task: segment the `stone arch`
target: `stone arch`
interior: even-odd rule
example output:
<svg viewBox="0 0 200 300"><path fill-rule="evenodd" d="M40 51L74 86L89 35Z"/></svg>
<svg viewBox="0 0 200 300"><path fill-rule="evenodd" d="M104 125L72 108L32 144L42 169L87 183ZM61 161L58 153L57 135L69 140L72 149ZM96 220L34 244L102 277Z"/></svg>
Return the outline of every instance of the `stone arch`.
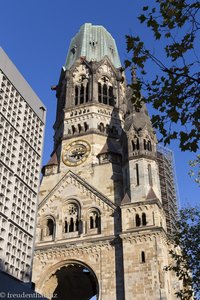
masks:
<svg viewBox="0 0 200 300"><path fill-rule="evenodd" d="M105 132L105 126L103 122L100 122L98 126L99 131L101 132Z"/></svg>
<svg viewBox="0 0 200 300"><path fill-rule="evenodd" d="M63 232L66 233L80 233L82 230L82 228L81 223L82 225L81 218L81 207L80 202L76 199L72 198L68 198L70 199L67 199L63 208Z"/></svg>
<svg viewBox="0 0 200 300"><path fill-rule="evenodd" d="M42 220L41 229L42 232L41 236L42 240L51 239L51 240L55 238L56 224L55 217L51 215L46 215L44 218L43 222Z"/></svg>
<svg viewBox="0 0 200 300"><path fill-rule="evenodd" d="M89 100L89 80L90 72L88 68L87 68L85 64L80 64L80 65L76 67L75 71L73 74L74 93L74 105L76 106L87 103Z"/></svg>
<svg viewBox="0 0 200 300"><path fill-rule="evenodd" d="M101 231L101 213L98 208L94 207L92 207L88 210L87 215L87 228L88 232L96 233L100 233Z"/></svg>
<svg viewBox="0 0 200 300"><path fill-rule="evenodd" d="M50 295L52 300L58 298L61 300L65 299L67 293L67 299L72 300L72 299L81 300L91 299L91 297L96 296L96 299L99 299L99 286L98 279L94 271L89 265L84 262L77 260L68 260L62 261L52 266L45 271L40 280L38 287L41 293L45 295ZM74 275L76 280L73 280L73 276ZM63 285L63 279L66 280ZM68 280L70 276L70 281Z"/></svg>

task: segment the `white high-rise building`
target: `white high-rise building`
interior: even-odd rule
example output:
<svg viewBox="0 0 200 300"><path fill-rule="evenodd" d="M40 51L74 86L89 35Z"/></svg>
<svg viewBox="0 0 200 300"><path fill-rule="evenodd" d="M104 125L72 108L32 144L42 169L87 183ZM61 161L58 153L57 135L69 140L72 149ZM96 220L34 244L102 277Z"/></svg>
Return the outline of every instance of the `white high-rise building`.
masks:
<svg viewBox="0 0 200 300"><path fill-rule="evenodd" d="M37 204L37 196L39 184L41 159L45 124L45 114L46 110L44 105L5 53L0 47L0 265L0 269L23 281L30 281L35 227Z"/></svg>

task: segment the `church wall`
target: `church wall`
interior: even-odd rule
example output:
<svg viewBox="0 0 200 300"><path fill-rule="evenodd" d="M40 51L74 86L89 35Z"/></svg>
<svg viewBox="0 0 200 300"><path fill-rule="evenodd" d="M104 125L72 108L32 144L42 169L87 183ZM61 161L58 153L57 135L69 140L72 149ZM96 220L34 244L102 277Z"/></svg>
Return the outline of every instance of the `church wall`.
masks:
<svg viewBox="0 0 200 300"><path fill-rule="evenodd" d="M99 300L103 300L116 299L116 269L115 248L106 242L99 243L88 244L86 247L79 245L75 248L60 248L44 251L46 250L36 250L35 254L34 265L34 275L33 280L36 284L36 291L46 295L52 295L56 288L57 284L57 280L54 274L58 269L71 263L78 263L83 264L91 269L95 274L97 278L99 286Z"/></svg>
<svg viewBox="0 0 200 300"><path fill-rule="evenodd" d="M142 230L146 228L153 227L162 227L166 228L164 213L160 208L158 204L159 204L158 200L153 201L139 202L132 204L132 203L124 205L122 205L122 220L123 218L122 227L123 231L132 230Z"/></svg>
<svg viewBox="0 0 200 300"><path fill-rule="evenodd" d="M122 69L112 65L113 55L117 55L117 49L110 48L110 35L106 35L105 43L108 47L105 56L88 61L86 57L78 57L84 43L84 51L89 49L89 53L98 53L102 45L93 34L97 30L104 36L106 30L99 26L85 25L75 38L80 43L74 44L74 38L69 50L70 65L64 67L56 91L58 102L56 121L54 125L55 134L54 155L44 169L44 174L40 191L40 202L38 212L37 234L33 276L38 291L52 293L55 289L57 284L56 271L73 264L83 265L95 272L99 285L99 300L175 300L173 293L173 275L164 273L163 269L168 263L168 248L165 216L161 200L159 173L156 158L156 138L145 104L139 111L134 108L131 98L125 96L128 91L122 73ZM63 290L63 295L67 295L67 291Z"/></svg>
<svg viewBox="0 0 200 300"><path fill-rule="evenodd" d="M137 158L129 160L129 164L130 182L131 184L130 188L131 192L131 202L136 202L144 200L146 200L148 194L151 188L153 188L155 194L158 199L161 199L159 180L158 173L158 168L157 163L153 160L145 158ZM148 172L148 168L149 164L151 167L151 183ZM136 167L137 169L138 167L138 175L137 172Z"/></svg>
<svg viewBox="0 0 200 300"><path fill-rule="evenodd" d="M124 257L125 291L125 300L132 300L134 294L134 299L139 300L153 300L151 299L158 300L163 299L167 300L171 300L176 299L174 292L175 292L170 285L170 280L171 276L168 272L164 271L164 267L168 264L168 255L166 243L163 239L161 233L157 233L152 230L152 232L147 232L142 234L138 234L134 233L123 237L123 241Z"/></svg>

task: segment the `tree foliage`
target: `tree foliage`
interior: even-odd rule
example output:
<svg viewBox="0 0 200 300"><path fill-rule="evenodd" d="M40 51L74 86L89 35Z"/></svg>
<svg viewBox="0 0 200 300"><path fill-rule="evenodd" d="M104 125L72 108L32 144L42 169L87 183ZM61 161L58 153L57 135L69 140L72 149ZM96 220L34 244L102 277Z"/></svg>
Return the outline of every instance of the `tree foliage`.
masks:
<svg viewBox="0 0 200 300"><path fill-rule="evenodd" d="M156 48L149 49L139 36L126 35L127 47L130 58L125 61L125 68L137 68L137 81L132 82L131 86L133 90L133 100L136 106L140 106L141 97L139 97L141 89L146 92L143 100L148 103L152 103L154 109L158 110L159 114L153 115L152 120L154 127L158 129L162 136L160 141L163 141L165 145L170 143L171 139L177 139L180 141L179 146L182 151L188 150L196 152L198 148L198 143L200 135L200 108L199 104L200 100L200 89L199 85L200 81L200 60L197 55L196 49L199 37L200 23L200 1L187 0L155 0L150 2L152 6L144 6L142 14L138 18L154 35L153 41ZM152 68L157 69L156 75L150 81L147 70L149 62L152 62Z"/></svg>
<svg viewBox="0 0 200 300"><path fill-rule="evenodd" d="M185 208L180 211L179 219L177 223L177 230L174 234L173 241L174 239L174 248L170 252L173 262L171 265L166 267L166 270L173 270L178 278L182 281L183 285L180 291L176 292L178 298L186 300L195 299L199 299L200 295L200 231L200 211L198 207L193 208Z"/></svg>
<svg viewBox="0 0 200 300"><path fill-rule="evenodd" d="M190 176L194 178L195 182L199 184L200 187L200 154L199 154L195 157L197 158L189 161L189 166L190 164L191 169L189 173Z"/></svg>

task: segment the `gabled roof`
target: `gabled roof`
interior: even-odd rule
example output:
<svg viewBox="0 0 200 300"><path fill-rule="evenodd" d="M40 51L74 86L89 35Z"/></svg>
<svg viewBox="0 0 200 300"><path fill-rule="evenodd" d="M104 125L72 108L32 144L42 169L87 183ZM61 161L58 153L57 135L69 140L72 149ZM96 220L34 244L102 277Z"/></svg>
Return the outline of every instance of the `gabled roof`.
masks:
<svg viewBox="0 0 200 300"><path fill-rule="evenodd" d="M76 184L77 185L81 188L81 192L89 192L95 197L96 197L111 209L115 210L117 206L110 200L99 191L79 176L71 171L70 169L62 178L52 189L43 200L39 203L38 208L41 208L47 202L49 198L53 197L58 191L59 194L61 189L62 191L64 187L70 184L72 185L72 186ZM67 182L71 181L70 182L70 183Z"/></svg>

